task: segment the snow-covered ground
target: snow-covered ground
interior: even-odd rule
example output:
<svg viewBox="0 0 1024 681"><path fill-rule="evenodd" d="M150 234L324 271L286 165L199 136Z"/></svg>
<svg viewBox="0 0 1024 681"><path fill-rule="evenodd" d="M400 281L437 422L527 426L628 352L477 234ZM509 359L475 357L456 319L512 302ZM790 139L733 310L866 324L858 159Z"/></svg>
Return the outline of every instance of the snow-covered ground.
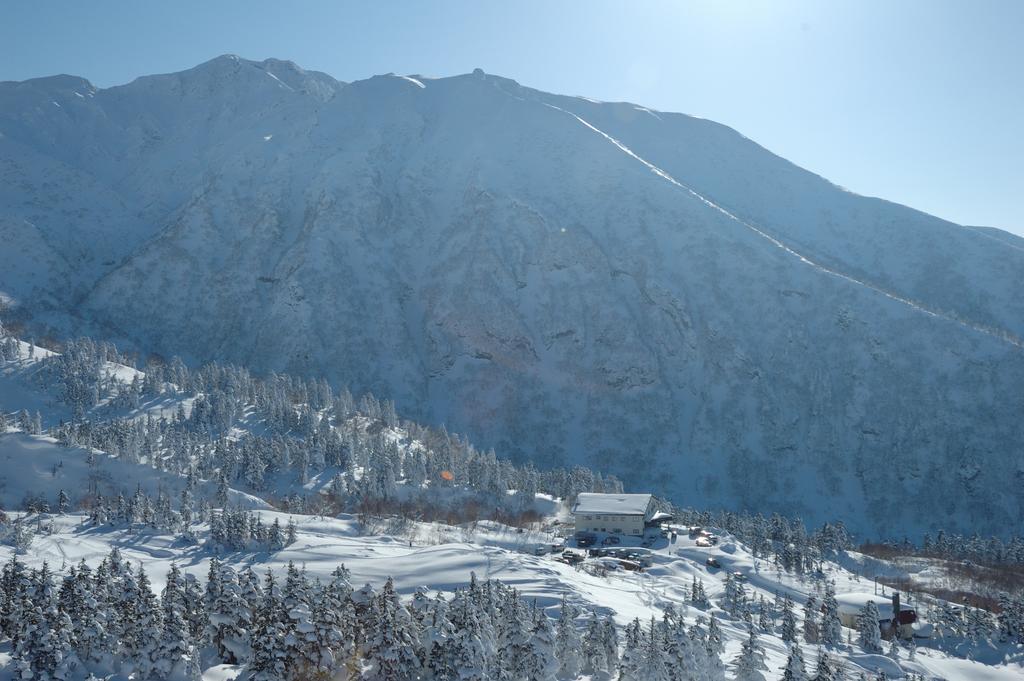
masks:
<svg viewBox="0 0 1024 681"><path fill-rule="evenodd" d="M282 570L291 561L306 568L311 576L325 579L341 563L352 571L352 582L357 588L367 582L379 588L390 575L399 594L411 595L418 587L448 593L467 583L472 572L480 579L496 578L518 589L524 597L554 612L563 597L588 610L611 615L619 626L637 618L659 617L667 604L683 611L688 619L715 613L727 638L724 660L735 658L747 627L714 605L705 611L688 604L687 593L694 576L702 580L712 604L721 600L726 573L735 572L745 574L752 597L773 600L776 593L789 595L799 605L821 582L780 573L752 558L745 548L726 536L718 546L703 549L685 535L652 550L653 565L643 573L617 571L601 577L554 560L553 556L533 556L519 550L526 542L514 529L483 522L475 528L417 527L412 540L384 535L362 536L355 517L316 518L259 511L265 522L296 520L298 528L297 542L276 553L213 553L201 546L182 546L173 536L116 529L93 529L80 514L52 517L53 533L38 535L22 559L36 567L46 560L54 570L62 570L83 559L93 567L116 546L127 560L144 565L158 591L171 564L204 580L213 555L237 569ZM1013 663L995 665L954 658L921 640L913 662L908 661L905 648L897 662L884 655L866 655L855 646L839 645L838 652L848 663L851 671L884 669L891 679L912 672L941 679L1020 679L1024 674L1019 650ZM835 581L838 593L871 592L873 585L833 564L827 564L827 577ZM763 636L771 679L779 676L786 657L786 646L776 633ZM205 678L231 678L230 669L212 669ZM721 569L707 568L703 562L713 555L722 565ZM14 549L1 546L0 561L9 559ZM0 441L0 452L9 447L10 435ZM815 653L808 649L806 656L812 665ZM879 602L889 597L878 594Z"/></svg>

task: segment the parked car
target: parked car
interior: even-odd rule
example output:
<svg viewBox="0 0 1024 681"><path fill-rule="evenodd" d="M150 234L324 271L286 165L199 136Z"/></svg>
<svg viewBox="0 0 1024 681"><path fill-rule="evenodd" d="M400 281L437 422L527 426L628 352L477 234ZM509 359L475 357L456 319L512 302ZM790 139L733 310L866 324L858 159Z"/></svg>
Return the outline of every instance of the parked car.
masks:
<svg viewBox="0 0 1024 681"><path fill-rule="evenodd" d="M585 548L593 545L597 541L597 537L595 535L587 533L581 533L576 535L576 542L578 547Z"/></svg>
<svg viewBox="0 0 1024 681"><path fill-rule="evenodd" d="M696 546L700 547L707 548L712 546L712 542L708 539L706 537L700 536L695 541Z"/></svg>
<svg viewBox="0 0 1024 681"><path fill-rule="evenodd" d="M737 581L743 582L747 581L746 575L738 571L734 571L732 574L733 579Z"/></svg>
<svg viewBox="0 0 1024 681"><path fill-rule="evenodd" d="M722 567L720 563L716 558L712 556L707 558L705 562L706 566L710 568L714 568L719 569Z"/></svg>
<svg viewBox="0 0 1024 681"><path fill-rule="evenodd" d="M650 567L653 563L653 559L649 554L635 553L630 553L625 558L636 563L643 567Z"/></svg>
<svg viewBox="0 0 1024 681"><path fill-rule="evenodd" d="M594 565L599 565L609 571L621 569L620 562L616 559L608 557L603 557L594 561Z"/></svg>
<svg viewBox="0 0 1024 681"><path fill-rule="evenodd" d="M718 543L719 539L717 535L709 531L701 529L697 534L698 540L703 539L709 542L713 545Z"/></svg>
<svg viewBox="0 0 1024 681"><path fill-rule="evenodd" d="M617 536L613 535L609 535L602 540L602 545L617 545L621 543L621 539Z"/></svg>

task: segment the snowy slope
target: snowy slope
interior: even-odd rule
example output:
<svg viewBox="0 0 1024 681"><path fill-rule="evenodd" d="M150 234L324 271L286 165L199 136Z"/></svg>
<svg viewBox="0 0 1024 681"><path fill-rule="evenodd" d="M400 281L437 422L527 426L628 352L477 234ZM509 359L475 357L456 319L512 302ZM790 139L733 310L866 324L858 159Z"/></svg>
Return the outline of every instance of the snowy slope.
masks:
<svg viewBox="0 0 1024 681"><path fill-rule="evenodd" d="M83 559L93 567L116 545L127 562L144 565L156 591L164 587L164 575L172 564L204 581L214 555L233 568L282 571L290 561L305 568L311 576L326 579L340 563L352 571L352 583L357 588L367 582L378 589L390 575L397 591L407 597L422 586L430 592L449 593L466 584L472 572L480 579L500 579L555 616L562 597L587 611L611 616L620 627L635 619L659 618L667 605L681 611L688 621L715 613L726 640L724 660L733 660L746 633L746 623L732 618L716 605L723 596L725 575L731 570L748 575L748 592L756 602L762 596L770 603L777 593L788 595L799 605L815 590L811 580L774 572L751 557L743 547L728 543L729 550L699 548L686 539L654 550L654 566L644 573L613 573L599 577L544 557L517 552L514 546L487 545L500 527L467 533L470 543L428 543L387 536L360 535L355 519L345 516L331 520L297 516L299 532L296 543L276 553L213 554L201 546L183 546L170 535L90 529L79 514L55 517L53 534L36 536L30 552L20 558L35 566L47 561L54 570L65 569ZM1018 679L1024 672L1017 654L1005 664L997 652L977 661L956 658L943 650L941 642L920 641L914 661L909 661L905 650L897 662L885 656L866 654L855 646L841 645L831 651L845 661L849 672L885 670L889 678L903 678L909 672L952 681L984 679ZM767 652L768 679L778 679L788 650L776 630L761 636ZM827 577L835 581L838 593L871 593L871 584L829 563ZM712 605L702 609L689 604L685 595L695 576L703 581ZM723 570L707 570L702 561L711 554L723 563ZM287 516L261 511L264 522L287 521ZM805 655L812 669L816 654L813 646L805 646ZM0 562L10 559L12 549L0 545Z"/></svg>
<svg viewBox="0 0 1024 681"><path fill-rule="evenodd" d="M879 200L855 196L773 155L726 127L682 115L542 93L482 72L449 78L382 76L344 85L286 62L251 62L227 55L180 74L154 76L102 91L73 76L0 84L1 218L52 248L45 274L0 272L0 291L21 305L16 314L35 323L111 337L139 349L312 375L395 399L403 415L449 427L506 456L548 465L581 461L686 504L796 513L815 523L842 516L852 528L882 536L920 533L938 527L998 534L1024 520L1023 396L1024 254L1012 241Z"/></svg>
<svg viewBox="0 0 1024 681"><path fill-rule="evenodd" d="M465 585L472 573L480 579L500 579L555 618L562 598L586 611L612 617L621 628L635 618L646 621L671 605L690 622L713 613L719 620L725 637L725 661L735 658L746 631L746 623L722 610L726 574L741 573L754 603L784 593L800 606L812 593L820 597L821 581L805 575L783 573L722 531L718 545L703 548L683 530L677 540L659 539L650 552L651 566L642 573L613 572L603 575L589 569L577 570L546 556L531 555L533 546L561 542L541 524L525 531L484 520L459 526L410 522L396 523L401 532L381 533L354 516L318 517L278 513L257 496L229 489L229 504L257 510L265 524L297 522L297 541L277 552L259 548L215 553L206 542L210 528L206 523L191 525L191 540L143 526L91 525L87 514L74 510L66 515L33 514L26 523L39 530L20 559L36 567L45 562L60 572L83 560L94 567L116 546L129 563L146 567L156 591L164 587L164 576L173 564L203 581L215 556L234 568L283 571L290 561L305 568L312 577L327 578L339 563L347 565L356 588L367 582L378 589L390 575L398 592L407 597L419 588L448 594ZM20 516L21 499L39 494L52 500L60 489L70 494L72 510L87 502L94 489L109 499L120 493L129 496L138 488L151 495L161 491L175 498L185 485L185 478L77 447L62 447L50 438L11 431L0 435L0 508L9 520ZM974 645L960 639L920 641L913 661L903 649L898 660L863 652L857 646L842 644L829 651L843 660L851 673L884 669L890 679L921 672L931 679L1015 679L1024 673L1022 651L1010 645L983 643ZM48 426L67 416L57 399L38 384L39 358L50 353L37 347L31 360L27 344L20 344L21 358L0 365L0 410L25 408L45 413ZM881 569L858 554L844 554L840 563L824 562L825 578L834 581L841 600L878 598L868 577ZM776 679L788 653L777 626L761 635L767 653L768 679ZM142 404L135 415L173 413L178 403L173 393L163 401ZM702 580L711 605L696 607L688 596L694 578ZM10 525L0 521L0 565L11 559L15 549L5 543ZM233 679L239 668L222 665L209 670L204 679ZM557 508L553 500L538 497L536 506L565 520L565 507ZM212 501L215 484L200 480L195 496ZM0 642L0 679L12 678L8 658ZM106 369L129 381L136 370L109 363ZM924 613L926 596L910 595L904 601ZM98 419L115 406L104 400L92 412ZM813 665L817 650L805 645L808 662ZM719 569L704 564L710 556L719 561ZM280 498L283 489L275 488L270 493Z"/></svg>
<svg viewBox="0 0 1024 681"><path fill-rule="evenodd" d="M60 446L51 438L14 433L0 435L0 464L6 472L0 481L0 508L18 509L27 494L45 494L50 497L53 490L64 490L76 505L95 491L108 498L122 494L129 498L138 488L154 497L159 489L172 496L180 493L185 486L184 478L154 470L150 465L130 464L99 454L94 468L88 465L85 451L77 447L66 448ZM269 504L258 498L235 490L229 490L230 504L248 508L269 508ZM197 492L197 496L213 499L215 490L213 483L204 483Z"/></svg>

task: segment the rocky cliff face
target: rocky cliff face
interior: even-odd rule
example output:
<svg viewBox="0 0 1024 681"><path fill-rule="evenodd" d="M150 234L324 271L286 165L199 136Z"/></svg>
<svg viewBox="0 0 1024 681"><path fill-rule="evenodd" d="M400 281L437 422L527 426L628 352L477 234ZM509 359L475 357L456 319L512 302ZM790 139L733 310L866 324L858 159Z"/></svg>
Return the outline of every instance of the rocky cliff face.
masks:
<svg viewBox="0 0 1024 681"><path fill-rule="evenodd" d="M346 85L286 62L220 58L181 74L149 77L106 91L67 76L0 85L0 230L16 246L1 255L0 289L37 322L105 335L162 353L243 362L259 369L326 375L333 381L394 398L403 413L466 433L478 444L539 465L585 462L682 503L798 513L814 523L841 516L857 529L883 535L921 532L933 526L999 533L1024 521L1024 248L993 230L957 226L901 206L851 194L785 161L721 125L681 115L541 93L483 73L440 79L382 76Z"/></svg>

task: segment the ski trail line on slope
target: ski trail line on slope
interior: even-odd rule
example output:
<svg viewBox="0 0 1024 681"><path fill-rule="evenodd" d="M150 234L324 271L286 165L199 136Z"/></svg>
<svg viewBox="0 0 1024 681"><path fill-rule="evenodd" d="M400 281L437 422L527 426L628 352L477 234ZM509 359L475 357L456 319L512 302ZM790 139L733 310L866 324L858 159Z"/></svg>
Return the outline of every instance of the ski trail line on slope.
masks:
<svg viewBox="0 0 1024 681"><path fill-rule="evenodd" d="M805 256L778 239L705 197L686 185L678 181L667 172L638 155L622 142L593 125L575 113L549 103L540 102L546 106L571 116L583 125L606 139L623 152L648 168L651 172L694 197L710 208L719 212L772 244L804 264L822 273L833 276L875 292L929 316L953 322L963 327L1000 340L1018 348L1024 348L1024 340L1003 329L993 328L978 324L951 314L931 309L921 303L882 288L878 286L825 266Z"/></svg>

